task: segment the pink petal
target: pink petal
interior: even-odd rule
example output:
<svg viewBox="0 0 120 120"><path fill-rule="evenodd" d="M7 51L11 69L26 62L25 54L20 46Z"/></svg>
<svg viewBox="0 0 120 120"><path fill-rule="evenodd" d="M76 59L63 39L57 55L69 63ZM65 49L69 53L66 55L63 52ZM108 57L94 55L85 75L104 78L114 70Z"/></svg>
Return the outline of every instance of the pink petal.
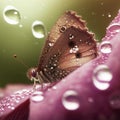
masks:
<svg viewBox="0 0 120 120"><path fill-rule="evenodd" d="M56 90L52 89L54 88L49 89L49 91L45 92L43 101L36 103L31 101L30 108L30 113L29 120L94 120L111 119L118 120L118 118L120 118L120 74L120 55L119 51L120 47L120 32L118 32L111 37L111 34L108 35L108 31L107 30L106 40L110 40L112 47L112 53L109 55L107 55L108 59L104 59L106 55L102 55L102 54L97 58L90 62L79 68L56 85L55 84ZM109 84L110 85L108 89L106 90L99 90L93 83L93 79L92 81L93 76L93 72L97 65L103 63L108 66L113 76L113 77ZM79 97L79 109L75 110L69 110L64 107L62 100L63 94L68 90L73 90L77 92ZM113 22L111 23L112 25L115 20L115 24L116 23L120 24L120 12ZM117 18L117 22L116 21Z"/></svg>

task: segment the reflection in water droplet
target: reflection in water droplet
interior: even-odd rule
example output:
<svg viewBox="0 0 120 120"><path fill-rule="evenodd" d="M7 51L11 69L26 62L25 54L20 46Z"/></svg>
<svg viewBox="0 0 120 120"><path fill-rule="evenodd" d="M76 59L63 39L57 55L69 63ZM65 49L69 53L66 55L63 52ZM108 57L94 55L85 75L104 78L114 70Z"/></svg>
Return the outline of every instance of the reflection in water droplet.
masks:
<svg viewBox="0 0 120 120"><path fill-rule="evenodd" d="M120 32L120 24L116 23L114 23L110 25L107 29L110 33L116 33Z"/></svg>
<svg viewBox="0 0 120 120"><path fill-rule="evenodd" d="M35 21L34 23L33 21L32 28L32 32L34 37L40 39L45 37L46 32L43 22L39 21Z"/></svg>
<svg viewBox="0 0 120 120"><path fill-rule="evenodd" d="M104 65L98 65L95 69L93 73L93 82L96 88L97 88L101 90L105 90L110 86L109 82L111 81L113 76L112 75L111 71L109 70L108 66Z"/></svg>
<svg viewBox="0 0 120 120"><path fill-rule="evenodd" d="M77 92L73 90L69 90L67 91L63 94L62 101L63 106L68 110L77 110L80 106L79 97Z"/></svg>
<svg viewBox="0 0 120 120"><path fill-rule="evenodd" d="M110 42L108 41L103 41L100 46L100 49L101 53L106 54L110 54L112 51L112 46Z"/></svg>
<svg viewBox="0 0 120 120"><path fill-rule="evenodd" d="M39 102L43 100L44 98L43 93L39 91L36 91L32 94L31 99L33 102Z"/></svg>
<svg viewBox="0 0 120 120"><path fill-rule="evenodd" d="M14 7L12 6L8 6L4 9L3 14L3 16L5 20L7 23L15 25L19 23L21 18L19 11Z"/></svg>
<svg viewBox="0 0 120 120"><path fill-rule="evenodd" d="M120 93L118 94L114 94L116 95L111 96L110 100L110 104L112 108L116 109L120 109Z"/></svg>

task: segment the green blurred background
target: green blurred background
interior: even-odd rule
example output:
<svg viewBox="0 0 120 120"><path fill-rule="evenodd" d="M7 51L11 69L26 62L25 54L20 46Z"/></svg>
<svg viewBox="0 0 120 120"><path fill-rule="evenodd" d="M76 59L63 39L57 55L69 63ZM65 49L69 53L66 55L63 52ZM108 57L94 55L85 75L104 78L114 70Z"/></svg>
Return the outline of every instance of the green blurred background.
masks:
<svg viewBox="0 0 120 120"><path fill-rule="evenodd" d="M106 28L114 17L116 16L118 11L120 7L120 0L0 0L0 87L2 87L8 84L23 83L31 83L31 82L26 76L26 74L27 68L23 65L16 61L13 57L14 54L17 54L18 58L19 58L30 67L37 66L41 48L43 45L45 41L45 39L39 39L35 38L32 34L31 26L32 24L35 20L39 20L43 22L48 33L60 15L64 13L67 10L72 10L76 11L79 15L81 15L83 19L87 21L87 27L88 25L90 31L94 32L96 36L96 39L100 41L105 34L105 30ZM9 6L7 5L15 6L13 7L17 8L20 14L20 20L19 24L15 25L8 24L4 19L3 15L3 11L6 6Z"/></svg>

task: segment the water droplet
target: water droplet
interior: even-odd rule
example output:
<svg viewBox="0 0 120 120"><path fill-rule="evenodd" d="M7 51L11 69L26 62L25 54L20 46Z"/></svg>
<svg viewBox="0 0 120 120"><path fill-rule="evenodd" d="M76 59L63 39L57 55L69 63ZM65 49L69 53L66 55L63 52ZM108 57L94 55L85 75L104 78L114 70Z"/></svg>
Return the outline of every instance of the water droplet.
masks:
<svg viewBox="0 0 120 120"><path fill-rule="evenodd" d="M106 14L102 14L103 18L105 15Z"/></svg>
<svg viewBox="0 0 120 120"><path fill-rule="evenodd" d="M52 42L50 42L49 45L51 47L55 44Z"/></svg>
<svg viewBox="0 0 120 120"><path fill-rule="evenodd" d="M88 102L93 103L94 102L93 98L89 97L88 100Z"/></svg>
<svg viewBox="0 0 120 120"><path fill-rule="evenodd" d="M73 34L69 34L69 38L70 40L74 39L74 35Z"/></svg>
<svg viewBox="0 0 120 120"><path fill-rule="evenodd" d="M40 39L45 37L46 32L43 22L39 21L35 21L34 23L33 21L32 28L32 32L34 37Z"/></svg>
<svg viewBox="0 0 120 120"><path fill-rule="evenodd" d="M115 94L111 96L110 101L110 106L115 109L120 109L120 92L119 94Z"/></svg>
<svg viewBox="0 0 120 120"><path fill-rule="evenodd" d="M109 18L112 17L112 16L109 12L108 15Z"/></svg>
<svg viewBox="0 0 120 120"><path fill-rule="evenodd" d="M79 97L77 92L73 90L69 90L67 91L63 94L62 101L63 106L68 110L77 110L80 106Z"/></svg>
<svg viewBox="0 0 120 120"><path fill-rule="evenodd" d="M3 16L6 22L10 24L15 25L19 23L21 18L19 11L14 7L12 6L9 6L5 7L5 8L3 12Z"/></svg>
<svg viewBox="0 0 120 120"><path fill-rule="evenodd" d="M40 91L36 91L32 94L31 99L33 102L38 102L43 101L44 97L42 92Z"/></svg>
<svg viewBox="0 0 120 120"><path fill-rule="evenodd" d="M100 90L107 90L109 88L110 84L108 83L103 83L96 80L93 81L93 82L96 88Z"/></svg>
<svg viewBox="0 0 120 120"><path fill-rule="evenodd" d="M75 47L71 48L69 52L72 53L77 53L79 49L78 46L73 46Z"/></svg>
<svg viewBox="0 0 120 120"><path fill-rule="evenodd" d="M116 33L120 32L120 24L116 23L114 23L110 25L107 29L110 33Z"/></svg>
<svg viewBox="0 0 120 120"><path fill-rule="evenodd" d="M106 54L110 54L112 51L112 46L110 42L108 41L103 41L100 46L100 49L101 53Z"/></svg>
<svg viewBox="0 0 120 120"><path fill-rule="evenodd" d="M93 76L93 82L96 88L97 88L101 90L105 90L110 86L109 82L112 80L112 76L113 77L111 72L109 68L107 67L109 66L103 65L99 65L94 69Z"/></svg>
<svg viewBox="0 0 120 120"><path fill-rule="evenodd" d="M109 69L107 65L100 65L96 67L94 71L94 79L98 80L96 81L106 82L110 82L112 78L112 74Z"/></svg>
<svg viewBox="0 0 120 120"><path fill-rule="evenodd" d="M62 33L65 32L66 28L66 26L62 26L60 29L61 34Z"/></svg>
<svg viewBox="0 0 120 120"><path fill-rule="evenodd" d="M58 88L55 86L53 86L52 89L56 90Z"/></svg>
<svg viewBox="0 0 120 120"><path fill-rule="evenodd" d="M14 110L16 108L12 106L11 105L11 109Z"/></svg>

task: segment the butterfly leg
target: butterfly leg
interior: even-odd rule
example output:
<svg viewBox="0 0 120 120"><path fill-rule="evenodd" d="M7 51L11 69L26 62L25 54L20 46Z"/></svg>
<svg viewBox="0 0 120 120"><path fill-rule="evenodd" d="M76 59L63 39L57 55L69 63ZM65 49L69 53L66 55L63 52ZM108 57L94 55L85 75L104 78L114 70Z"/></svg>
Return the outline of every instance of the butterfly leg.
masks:
<svg viewBox="0 0 120 120"><path fill-rule="evenodd" d="M43 84L44 82L40 75L37 73L38 79L39 84L40 82L41 88L42 90L44 88Z"/></svg>

